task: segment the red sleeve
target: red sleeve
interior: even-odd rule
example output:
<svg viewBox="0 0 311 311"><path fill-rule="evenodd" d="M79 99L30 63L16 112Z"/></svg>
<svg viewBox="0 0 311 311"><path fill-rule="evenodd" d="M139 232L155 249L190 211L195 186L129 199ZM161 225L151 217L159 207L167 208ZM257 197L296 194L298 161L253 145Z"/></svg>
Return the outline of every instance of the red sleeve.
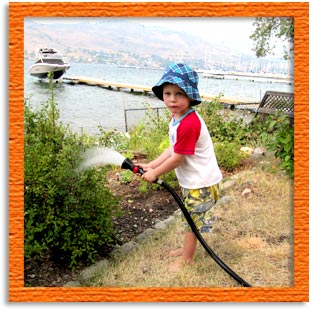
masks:
<svg viewBox="0 0 311 311"><path fill-rule="evenodd" d="M193 155L195 152L195 146L198 139L200 135L201 127L201 123L196 114L192 113L183 120L180 123L177 129L177 137L176 142L174 146L174 152L178 154Z"/></svg>

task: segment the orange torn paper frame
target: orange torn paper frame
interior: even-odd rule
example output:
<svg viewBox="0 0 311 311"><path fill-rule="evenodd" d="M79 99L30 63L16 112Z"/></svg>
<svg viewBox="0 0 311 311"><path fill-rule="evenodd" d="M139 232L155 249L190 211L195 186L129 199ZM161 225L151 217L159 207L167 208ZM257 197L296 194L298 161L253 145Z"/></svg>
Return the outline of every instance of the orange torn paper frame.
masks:
<svg viewBox="0 0 311 311"><path fill-rule="evenodd" d="M308 187L309 179L309 152L308 148L309 138L309 40L309 4L305 2L238 2L234 3L216 2L158 2L152 3L134 2L45 2L9 2L9 9L9 301L14 302L184 302L287 302L305 302L309 300L309 244L308 240L309 224L309 191ZM24 287L24 259L23 255L24 243L23 219L24 169L23 165L24 147L23 125L24 121L23 109L24 101L23 83L24 67L24 18L33 17L146 17L259 17L288 16L294 18L295 32L294 50L295 120L294 128L295 136L294 217L294 282L292 287L278 288L253 287L247 288L236 287L232 288L159 288L80 288L60 287L36 288Z"/></svg>

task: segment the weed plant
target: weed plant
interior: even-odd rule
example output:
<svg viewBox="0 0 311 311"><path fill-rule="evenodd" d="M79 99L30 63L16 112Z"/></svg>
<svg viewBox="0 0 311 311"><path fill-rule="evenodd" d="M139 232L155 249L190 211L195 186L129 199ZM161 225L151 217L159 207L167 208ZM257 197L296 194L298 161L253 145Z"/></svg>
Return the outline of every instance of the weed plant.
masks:
<svg viewBox="0 0 311 311"><path fill-rule="evenodd" d="M37 111L32 110L25 100L24 129L24 253L25 260L49 256L57 262L75 269L80 260L89 263L94 262L98 255L108 251L115 238L115 233L112 220L113 215L117 214L118 200L108 190L105 186L105 168L88 170L78 173L77 168L81 160L80 155L87 147L94 143L93 139L83 134L79 135L72 133L69 128L64 126L58 121L59 112L54 100L51 86L51 99Z"/></svg>
<svg viewBox="0 0 311 311"><path fill-rule="evenodd" d="M266 120L267 130L261 133L261 139L264 144L269 150L273 151L276 157L282 160L281 167L292 179L294 176L294 129L289 120L284 114L278 113L271 117Z"/></svg>
<svg viewBox="0 0 311 311"><path fill-rule="evenodd" d="M160 116L147 104L145 104L147 111L144 118L137 126L133 127L130 131L129 149L133 150L137 150L147 154L147 159L151 161L160 155L165 149L169 147L168 132L168 127L170 115L167 109L163 110ZM172 186L177 185L177 181L174 172L171 172L162 176L164 180ZM142 180L140 188L142 192L146 192L148 188L158 188L159 186L155 184L151 185L146 184Z"/></svg>

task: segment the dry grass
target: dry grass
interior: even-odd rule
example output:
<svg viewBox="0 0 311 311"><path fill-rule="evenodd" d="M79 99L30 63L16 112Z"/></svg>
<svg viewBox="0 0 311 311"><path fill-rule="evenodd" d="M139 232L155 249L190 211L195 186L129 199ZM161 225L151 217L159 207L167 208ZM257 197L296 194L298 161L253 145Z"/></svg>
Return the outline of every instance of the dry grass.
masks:
<svg viewBox="0 0 311 311"><path fill-rule="evenodd" d="M206 237L207 243L222 260L234 271L254 287L287 287L293 285L293 250L292 195L293 183L281 173L271 173L264 169L257 167L240 178L236 179L236 185L225 194L233 196L233 200L228 205L219 205L215 212L216 222L214 231ZM119 255L110 261L107 267L88 286L109 287L235 287L240 285L224 272L206 253L202 246L198 244L193 265L186 266L180 271L176 273L168 272L169 263L175 259L167 257L169 250L181 247L183 239L180 222L180 217L177 216L175 221L164 230L158 231L141 246L125 255ZM241 196L242 191L247 187L253 191L247 196Z"/></svg>

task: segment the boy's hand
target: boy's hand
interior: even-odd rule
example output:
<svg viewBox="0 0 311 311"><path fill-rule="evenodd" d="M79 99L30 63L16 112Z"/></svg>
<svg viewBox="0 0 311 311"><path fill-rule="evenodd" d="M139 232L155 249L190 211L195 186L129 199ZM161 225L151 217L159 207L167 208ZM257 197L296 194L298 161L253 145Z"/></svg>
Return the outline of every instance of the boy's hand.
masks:
<svg viewBox="0 0 311 311"><path fill-rule="evenodd" d="M155 174L154 169L153 169L149 167L150 168L146 168L146 173L144 173L141 177L141 178L150 183L152 183L159 177Z"/></svg>
<svg viewBox="0 0 311 311"><path fill-rule="evenodd" d="M157 176L152 172L150 172L155 170L151 168L149 163L135 163L135 165L139 166L141 168L146 172L142 175L138 173L136 174L138 175L143 179L148 182L153 183L157 178ZM149 172L151 173L148 173Z"/></svg>
<svg viewBox="0 0 311 311"><path fill-rule="evenodd" d="M150 165L147 163L148 164L144 163L135 163L135 165L139 166L141 168L145 171L148 171L150 169Z"/></svg>

